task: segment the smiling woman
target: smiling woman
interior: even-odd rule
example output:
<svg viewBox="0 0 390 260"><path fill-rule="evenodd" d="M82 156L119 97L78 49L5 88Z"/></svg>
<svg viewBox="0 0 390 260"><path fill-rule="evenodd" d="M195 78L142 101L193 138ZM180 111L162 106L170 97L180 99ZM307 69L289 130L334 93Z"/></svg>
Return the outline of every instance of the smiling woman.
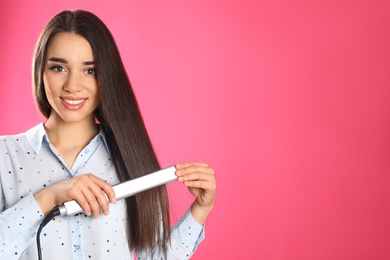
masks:
<svg viewBox="0 0 390 260"><path fill-rule="evenodd" d="M63 123L76 122L86 124L85 127L94 124L94 112L100 103L100 93L95 75L94 60L92 49L89 43L85 38L73 33L59 33L53 37L47 51L47 62L44 69L43 78L46 94L52 110L49 118L45 125L47 130Z"/></svg>
<svg viewBox="0 0 390 260"><path fill-rule="evenodd" d="M45 128L49 135L51 143L55 146L65 161L68 168L72 168L73 163L81 150L87 145L87 141L91 139L99 132L99 128L95 124L94 113L100 103L100 96L99 89L95 74L92 48L87 40L79 35L69 32L57 33L51 40L47 50L47 62L43 71L43 80L47 99L52 109L49 117L45 124ZM74 136L71 141L64 138L60 139L68 130L62 135L57 134L56 128L65 129L70 122L77 126L88 137L78 136L83 139L77 140Z"/></svg>
<svg viewBox="0 0 390 260"><path fill-rule="evenodd" d="M216 184L213 170L207 164L194 162L175 165L177 178L196 197L191 206L179 221L171 229L169 211L169 204L166 187L160 186L117 202L112 185L148 174L160 168L127 75L111 33L101 20L92 13L84 11L63 11L54 17L44 29L38 42L34 57L34 93L38 107L47 120L22 134L2 137L0 143L0 177L3 194L0 198L0 227L1 259L35 259L37 249L34 241L38 227L46 215L51 216L52 209L71 200L76 200L86 214L73 216L66 220L53 221L37 250L46 259L77 259L133 259L135 251L138 259L189 259L204 237L204 224L214 204Z"/></svg>

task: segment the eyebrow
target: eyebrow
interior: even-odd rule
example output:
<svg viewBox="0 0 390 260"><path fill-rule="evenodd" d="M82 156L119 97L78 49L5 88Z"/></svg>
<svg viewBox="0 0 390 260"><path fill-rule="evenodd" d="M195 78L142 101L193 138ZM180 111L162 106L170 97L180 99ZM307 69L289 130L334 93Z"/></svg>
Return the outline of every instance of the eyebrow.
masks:
<svg viewBox="0 0 390 260"><path fill-rule="evenodd" d="M66 64L69 62L66 59L54 57L52 57L48 59L48 61L57 62ZM93 65L96 63L93 61L85 61L84 60L83 65Z"/></svg>

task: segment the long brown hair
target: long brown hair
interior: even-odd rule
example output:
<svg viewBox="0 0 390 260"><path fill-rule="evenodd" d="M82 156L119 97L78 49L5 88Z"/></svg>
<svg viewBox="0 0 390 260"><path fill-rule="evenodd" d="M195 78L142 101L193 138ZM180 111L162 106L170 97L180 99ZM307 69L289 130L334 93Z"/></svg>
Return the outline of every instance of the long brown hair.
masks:
<svg viewBox="0 0 390 260"><path fill-rule="evenodd" d="M101 103L94 113L105 133L110 152L120 181L124 181L138 177L156 170L160 168L144 123L133 91L114 39L106 25L95 15L89 12L81 10L74 11L63 11L52 18L43 30L37 44L33 61L33 84L35 100L39 109L47 119L52 111L45 93L43 79L43 72L47 57L46 52L51 39L59 32L70 32L80 35L89 41L93 52L97 79L101 95ZM169 240L170 234L169 205L166 187L161 186L126 199L128 223L128 236L130 249L152 251L159 250L166 252L166 245Z"/></svg>

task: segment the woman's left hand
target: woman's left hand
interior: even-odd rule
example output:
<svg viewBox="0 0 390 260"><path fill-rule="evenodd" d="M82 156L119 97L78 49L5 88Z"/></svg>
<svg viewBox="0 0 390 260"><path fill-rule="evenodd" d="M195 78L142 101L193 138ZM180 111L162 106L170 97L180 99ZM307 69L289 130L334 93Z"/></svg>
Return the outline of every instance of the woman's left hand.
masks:
<svg viewBox="0 0 390 260"><path fill-rule="evenodd" d="M195 200L191 207L191 212L193 216L200 224L204 223L208 215L213 208L216 194L216 180L214 174L214 170L204 163L191 162L191 163L176 164L176 175L178 176L178 180L188 187L190 192L195 196Z"/></svg>

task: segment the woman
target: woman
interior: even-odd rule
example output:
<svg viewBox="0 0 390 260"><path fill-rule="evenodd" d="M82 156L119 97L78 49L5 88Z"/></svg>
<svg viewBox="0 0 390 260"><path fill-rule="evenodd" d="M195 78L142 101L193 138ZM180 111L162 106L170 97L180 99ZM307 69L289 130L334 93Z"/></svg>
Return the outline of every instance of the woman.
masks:
<svg viewBox="0 0 390 260"><path fill-rule="evenodd" d="M33 72L35 100L41 113L47 118L46 122L38 125L23 134L2 137L0 143L1 210L0 221L0 259L36 259L37 251L35 241L39 224L52 208L70 200L76 200L85 212L71 217L57 217L42 231L41 244L43 259L133 259L134 250L139 259L189 259L203 238L203 225L214 204L216 183L213 170L205 163L184 163L175 165L178 180L184 184L196 198L184 216L171 229L169 219L169 204L165 185L136 195L125 200L116 201L112 185L150 173L160 168L144 125L138 105L112 35L102 21L92 13L80 10L59 12L45 27L38 41L34 57Z"/></svg>

